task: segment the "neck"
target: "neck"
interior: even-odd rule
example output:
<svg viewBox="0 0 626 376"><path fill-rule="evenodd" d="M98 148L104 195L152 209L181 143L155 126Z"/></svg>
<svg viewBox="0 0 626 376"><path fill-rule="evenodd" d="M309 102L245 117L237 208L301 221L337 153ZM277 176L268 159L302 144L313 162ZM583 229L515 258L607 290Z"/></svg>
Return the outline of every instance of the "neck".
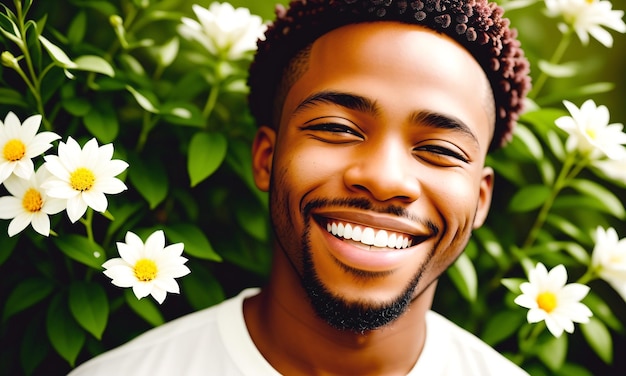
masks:
<svg viewBox="0 0 626 376"><path fill-rule="evenodd" d="M287 260L276 254L272 278L260 294L247 300L244 305L244 313L249 332L258 349L273 367L282 374L299 375L353 374L368 375L406 375L415 364L422 350L425 339L425 315L432 302L436 283L431 284L424 292L414 299L409 308L401 317L384 327L363 333L338 330L332 327L318 317L311 306L299 278Z"/></svg>

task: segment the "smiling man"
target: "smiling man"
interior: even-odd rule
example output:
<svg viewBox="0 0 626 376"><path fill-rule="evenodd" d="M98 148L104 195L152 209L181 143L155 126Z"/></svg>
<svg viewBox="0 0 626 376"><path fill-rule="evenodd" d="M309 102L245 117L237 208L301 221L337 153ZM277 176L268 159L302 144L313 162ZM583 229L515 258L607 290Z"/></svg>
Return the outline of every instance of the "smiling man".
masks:
<svg viewBox="0 0 626 376"><path fill-rule="evenodd" d="M85 365L82 374L113 374L130 370L135 374L288 375L522 375L526 373L471 334L430 310L438 278L463 251L474 229L482 225L489 211L494 175L484 161L489 151L503 144L510 135L529 85L528 64L500 8L480 0L305 0L292 2L289 10L280 9L257 54L250 73L250 107L260 126L253 145L254 178L259 189L270 192L270 212L274 235L274 260L270 280L261 290L251 289L220 305L168 323Z"/></svg>

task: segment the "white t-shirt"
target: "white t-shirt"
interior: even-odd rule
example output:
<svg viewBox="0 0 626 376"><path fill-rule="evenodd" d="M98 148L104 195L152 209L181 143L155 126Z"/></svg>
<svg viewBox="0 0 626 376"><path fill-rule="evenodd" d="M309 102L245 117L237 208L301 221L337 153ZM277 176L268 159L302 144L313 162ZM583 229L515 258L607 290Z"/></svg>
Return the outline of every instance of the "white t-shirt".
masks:
<svg viewBox="0 0 626 376"><path fill-rule="evenodd" d="M243 300L258 293L259 289L246 289L235 297L213 307L186 315L149 331L123 345L86 362L71 372L69 376L94 376L125 375L144 376L201 375L234 376L273 376L280 375L265 359L255 346L248 332L243 315ZM431 310L427 315L427 330L426 341L421 356L409 375L423 375L476 376L499 375L515 376L528 374L473 335Z"/></svg>

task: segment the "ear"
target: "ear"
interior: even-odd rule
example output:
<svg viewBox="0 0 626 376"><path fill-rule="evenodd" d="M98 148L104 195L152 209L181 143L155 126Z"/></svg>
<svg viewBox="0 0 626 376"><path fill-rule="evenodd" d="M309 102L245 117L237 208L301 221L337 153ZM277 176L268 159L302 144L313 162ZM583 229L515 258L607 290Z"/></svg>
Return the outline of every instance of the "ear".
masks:
<svg viewBox="0 0 626 376"><path fill-rule="evenodd" d="M475 229L481 227L486 219L490 208L492 197L493 188L494 182L494 172L492 168L488 167L484 167L481 179L480 185L478 205L476 211L476 215L474 219L473 228Z"/></svg>
<svg viewBox="0 0 626 376"><path fill-rule="evenodd" d="M257 131L252 147L252 159L253 175L256 186L261 190L266 192L269 191L270 180L271 176L272 162L274 152L276 137L276 132L272 129L266 126L261 126Z"/></svg>

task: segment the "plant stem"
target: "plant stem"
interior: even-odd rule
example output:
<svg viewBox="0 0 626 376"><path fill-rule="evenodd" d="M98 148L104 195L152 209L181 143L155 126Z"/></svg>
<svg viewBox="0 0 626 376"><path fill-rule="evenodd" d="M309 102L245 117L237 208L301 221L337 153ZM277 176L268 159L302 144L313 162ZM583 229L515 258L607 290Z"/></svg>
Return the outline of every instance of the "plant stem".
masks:
<svg viewBox="0 0 626 376"><path fill-rule="evenodd" d="M565 32L548 63L553 65L558 64L561 60L570 43L572 33L571 29ZM532 99L536 99L546 82L549 77L543 69L537 79L533 84L533 86L528 96L528 97Z"/></svg>
<svg viewBox="0 0 626 376"><path fill-rule="evenodd" d="M561 190L566 186L566 182L574 177L576 175L570 174L574 166L577 154L575 153L570 153L567 157L561 170L553 186L549 196L543 204L531 229L522 247L522 250L526 250L532 246L536 240L539 232L546 220L554 201ZM576 169L577 173L581 169Z"/></svg>
<svg viewBox="0 0 626 376"><path fill-rule="evenodd" d="M203 119L208 120L208 119L216 105L218 96L219 96L219 81L213 84L210 91L208 98L202 113Z"/></svg>

